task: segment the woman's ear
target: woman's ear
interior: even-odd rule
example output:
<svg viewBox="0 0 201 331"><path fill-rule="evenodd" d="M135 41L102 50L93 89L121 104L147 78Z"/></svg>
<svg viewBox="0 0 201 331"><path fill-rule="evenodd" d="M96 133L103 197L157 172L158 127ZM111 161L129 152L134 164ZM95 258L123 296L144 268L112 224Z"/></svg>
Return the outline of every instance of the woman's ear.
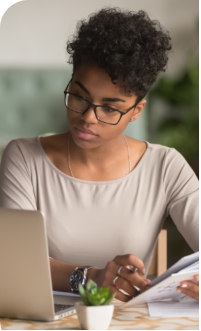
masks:
<svg viewBox="0 0 201 331"><path fill-rule="evenodd" d="M141 100L143 101L140 101L134 109L132 116L130 120L131 122L137 119L140 115L146 103L146 100Z"/></svg>
<svg viewBox="0 0 201 331"><path fill-rule="evenodd" d="M73 78L75 73L74 70L74 68L71 75L71 82Z"/></svg>

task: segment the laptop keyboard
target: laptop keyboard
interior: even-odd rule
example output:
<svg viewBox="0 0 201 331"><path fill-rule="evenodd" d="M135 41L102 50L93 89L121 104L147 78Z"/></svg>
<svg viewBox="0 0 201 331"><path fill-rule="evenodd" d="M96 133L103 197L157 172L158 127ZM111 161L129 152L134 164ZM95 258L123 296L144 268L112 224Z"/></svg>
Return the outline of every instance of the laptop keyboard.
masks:
<svg viewBox="0 0 201 331"><path fill-rule="evenodd" d="M54 308L55 312L56 313L60 311L64 310L71 307L75 307L72 305L58 304L54 304Z"/></svg>

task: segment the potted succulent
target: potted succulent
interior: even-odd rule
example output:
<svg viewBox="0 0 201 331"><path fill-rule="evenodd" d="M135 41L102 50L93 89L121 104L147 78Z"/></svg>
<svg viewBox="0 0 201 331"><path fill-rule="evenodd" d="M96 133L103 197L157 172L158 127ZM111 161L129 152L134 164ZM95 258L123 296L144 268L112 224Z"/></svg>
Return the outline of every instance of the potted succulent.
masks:
<svg viewBox="0 0 201 331"><path fill-rule="evenodd" d="M102 288L98 288L97 284L91 280L87 282L85 289L80 283L79 286L79 291L81 298L83 302L76 302L75 306L80 324L81 328L85 330L105 330L109 327L113 314L114 309L114 305L110 305L111 300L114 298L115 294L110 294L109 287Z"/></svg>

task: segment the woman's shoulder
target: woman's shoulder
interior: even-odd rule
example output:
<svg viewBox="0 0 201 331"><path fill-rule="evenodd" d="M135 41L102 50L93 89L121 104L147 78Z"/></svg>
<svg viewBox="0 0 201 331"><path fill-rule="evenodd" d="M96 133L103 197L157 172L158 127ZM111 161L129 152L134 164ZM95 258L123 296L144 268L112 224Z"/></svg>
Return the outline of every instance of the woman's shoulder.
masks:
<svg viewBox="0 0 201 331"><path fill-rule="evenodd" d="M169 152L171 151L173 154L178 151L173 148L166 146L158 144L152 143L146 140L138 140L134 138L127 136L126 136L128 143L129 148L130 150L131 158L137 159L142 157L145 153L148 154L149 154L149 158L161 157L162 158Z"/></svg>
<svg viewBox="0 0 201 331"><path fill-rule="evenodd" d="M20 138L11 140L6 146L3 152L3 156L2 157L6 155L12 155L19 156L20 154L24 155L29 154L30 149L31 149L38 144L37 139L38 141L38 137L33 137L35 138Z"/></svg>
<svg viewBox="0 0 201 331"><path fill-rule="evenodd" d="M146 153L146 160L148 160L149 166L153 165L154 167L157 165L162 167L164 171L169 171L170 167L172 172L180 172L183 167L190 173L192 174L192 170L188 162L184 157L178 150L173 147L171 147L159 144L151 143L148 141L141 141L127 136L128 143L130 147L130 152L132 160L140 159Z"/></svg>
<svg viewBox="0 0 201 331"><path fill-rule="evenodd" d="M13 162L17 164L24 163L29 164L33 163L37 163L39 159L41 160L44 153L43 147L40 141L41 136L35 136L37 137L23 138L19 138L11 140L6 146L3 152L1 162Z"/></svg>
<svg viewBox="0 0 201 331"><path fill-rule="evenodd" d="M153 143L150 142L146 140L140 140L133 138L129 136L126 136L128 143L131 147L132 148L134 148L138 150L144 150L149 149L147 148L157 151L155 150L162 151L166 151L166 152L170 150L170 149L175 150L175 149L164 145Z"/></svg>
<svg viewBox="0 0 201 331"><path fill-rule="evenodd" d="M25 175L29 176L31 172L31 166L30 168L31 161L31 157L30 146L36 144L36 138L20 138L12 140L7 144L7 145L3 152L1 160L0 169L0 174L7 173L14 175L17 168L17 170L21 169L24 175Z"/></svg>
<svg viewBox="0 0 201 331"><path fill-rule="evenodd" d="M55 165L65 162L66 162L67 154L67 146L68 136L69 132L59 134L46 136L40 136L40 144L46 157Z"/></svg>
<svg viewBox="0 0 201 331"><path fill-rule="evenodd" d="M30 154L35 153L39 153L44 150L50 151L51 150L58 150L59 146L61 146L61 136L64 136L64 134L57 134L55 135L47 135L49 136L44 135L28 138L20 138L11 140L7 145L4 150L3 154L11 153L16 152L14 153Z"/></svg>

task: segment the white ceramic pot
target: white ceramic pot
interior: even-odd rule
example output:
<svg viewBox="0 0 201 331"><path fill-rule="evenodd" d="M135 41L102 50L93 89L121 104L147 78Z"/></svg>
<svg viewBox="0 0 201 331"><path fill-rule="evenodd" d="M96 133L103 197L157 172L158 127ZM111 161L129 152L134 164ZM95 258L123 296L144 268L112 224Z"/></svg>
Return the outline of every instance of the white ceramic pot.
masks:
<svg viewBox="0 0 201 331"><path fill-rule="evenodd" d="M78 317L79 322L82 330L107 330L110 324L113 314L114 309L114 305L110 305L90 306L86 306L81 302L76 302L75 305Z"/></svg>

